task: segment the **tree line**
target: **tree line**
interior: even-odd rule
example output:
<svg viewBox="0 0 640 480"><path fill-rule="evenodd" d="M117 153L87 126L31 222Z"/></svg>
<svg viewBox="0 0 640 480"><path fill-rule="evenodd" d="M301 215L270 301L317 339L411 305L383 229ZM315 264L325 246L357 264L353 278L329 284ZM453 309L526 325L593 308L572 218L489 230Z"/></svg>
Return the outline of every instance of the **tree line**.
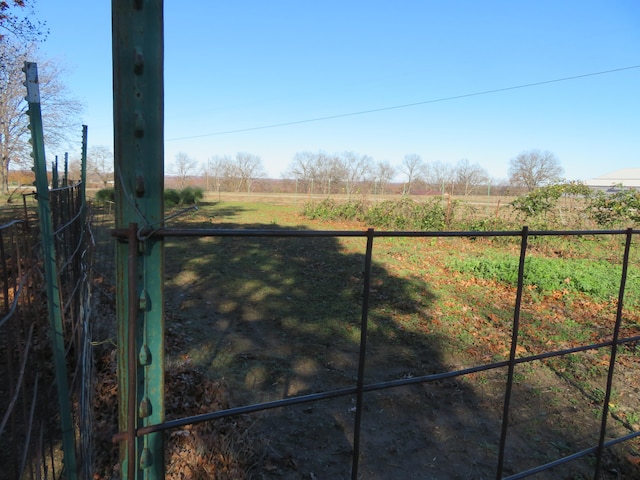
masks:
<svg viewBox="0 0 640 480"><path fill-rule="evenodd" d="M527 192L560 181L563 170L557 157L551 152L534 149L520 153L509 161L509 180L498 185L481 165L462 159L453 165L437 161L428 163L419 154L413 153L405 155L400 164L394 167L387 161L377 162L371 156L350 151L335 153L303 151L296 153L281 176L283 180L294 182L296 193L323 194L341 193L350 196L357 194L386 194L391 184L401 184L403 195L438 193L464 196L486 193L492 184L496 187L523 187ZM251 192L255 184L267 176L260 156L241 151L235 155L213 155L202 165L182 151L176 155L171 172L177 178L181 188L185 187L193 177L202 176L206 190L246 192Z"/></svg>

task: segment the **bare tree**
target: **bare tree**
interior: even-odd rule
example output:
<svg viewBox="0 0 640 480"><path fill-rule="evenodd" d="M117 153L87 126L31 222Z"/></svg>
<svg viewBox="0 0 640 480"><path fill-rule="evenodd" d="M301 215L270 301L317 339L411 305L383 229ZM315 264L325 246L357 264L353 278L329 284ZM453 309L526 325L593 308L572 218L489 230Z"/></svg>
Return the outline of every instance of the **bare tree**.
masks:
<svg viewBox="0 0 640 480"><path fill-rule="evenodd" d="M316 165L314 170L315 174L314 179L314 183L319 186L322 192L323 193L328 195L335 191L345 179L346 175L344 165L339 156L335 154L328 154L324 152L319 152L316 158Z"/></svg>
<svg viewBox="0 0 640 480"><path fill-rule="evenodd" d="M452 187L455 177L454 170L450 164L438 161L431 164L428 179L428 183L440 191L444 194L447 190L447 186Z"/></svg>
<svg viewBox="0 0 640 480"><path fill-rule="evenodd" d="M396 173L395 169L387 162L385 161L383 162L379 162L375 167L373 176L374 186L374 194L379 194L384 195L386 187L392 180Z"/></svg>
<svg viewBox="0 0 640 480"><path fill-rule="evenodd" d="M109 182L113 180L114 163L113 154L109 147L102 145L92 146L87 155L87 164L86 168L88 178L102 182L105 188Z"/></svg>
<svg viewBox="0 0 640 480"><path fill-rule="evenodd" d="M512 185L526 187L528 191L532 191L539 187L551 184L560 180L564 172L557 157L551 152L534 149L521 153L510 160L509 171L509 178Z"/></svg>
<svg viewBox="0 0 640 480"><path fill-rule="evenodd" d="M283 174L284 177L296 180L298 187L311 193L313 182L317 174L317 154L307 151L303 151L295 154L291 162Z"/></svg>
<svg viewBox="0 0 640 480"><path fill-rule="evenodd" d="M223 182L226 176L231 170L232 159L228 156L213 155L213 157L209 158L203 168L203 172L205 177L206 186L206 190L210 190L210 183L213 183L218 194L218 198L220 201L220 193Z"/></svg>
<svg viewBox="0 0 640 480"><path fill-rule="evenodd" d="M240 191L241 188L246 187L247 192L251 193L251 188L254 180L264 177L265 174L261 159L259 156L244 152L238 152L232 165L232 171L234 172L234 176L237 180L236 191Z"/></svg>
<svg viewBox="0 0 640 480"><path fill-rule="evenodd" d="M400 172L406 175L406 180L403 194L410 195L413 188L416 182L424 179L427 175L429 170L426 164L418 154L406 154L399 168Z"/></svg>
<svg viewBox="0 0 640 480"><path fill-rule="evenodd" d="M365 176L371 171L373 162L372 158L366 155L360 155L353 152L345 152L340 155L340 160L344 174L344 179L346 192L349 198L355 192L357 185L365 180Z"/></svg>
<svg viewBox="0 0 640 480"><path fill-rule="evenodd" d="M465 196L471 194L480 185L487 182L489 178L487 171L478 164L472 164L466 159L462 159L457 164L454 171L457 190L462 191Z"/></svg>
<svg viewBox="0 0 640 480"><path fill-rule="evenodd" d="M295 154L293 159L284 174L285 178L291 178L296 180L300 189L305 191L310 194L319 191L325 194L329 194L345 179L345 171L343 163L338 155L331 155L321 151L316 153L307 151L303 151Z"/></svg>
<svg viewBox="0 0 640 480"><path fill-rule="evenodd" d="M25 78L22 70L25 60L33 56L34 48L27 48L25 52L19 45L12 43L6 37L0 43L0 59L7 58L11 60L1 66L0 71L0 188L5 194L8 190L8 173L11 164L23 164L31 166L33 160L30 156L31 151L27 112L28 105L24 100L26 92L24 85ZM81 132L79 116L83 106L71 97L63 80L65 73L61 65L52 61L38 62L39 85L45 141L48 149L59 147L72 139L72 135L79 137Z"/></svg>
<svg viewBox="0 0 640 480"><path fill-rule="evenodd" d="M187 182L189 176L197 169L198 163L196 160L190 157L184 152L179 152L175 158L175 162L173 166L173 172L179 177L180 187L184 188Z"/></svg>

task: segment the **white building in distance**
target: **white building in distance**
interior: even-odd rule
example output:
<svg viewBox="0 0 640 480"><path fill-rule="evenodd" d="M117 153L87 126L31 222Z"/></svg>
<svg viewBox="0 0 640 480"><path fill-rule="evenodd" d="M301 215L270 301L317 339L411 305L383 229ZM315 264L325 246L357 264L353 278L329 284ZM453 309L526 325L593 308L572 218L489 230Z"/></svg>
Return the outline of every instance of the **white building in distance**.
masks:
<svg viewBox="0 0 640 480"><path fill-rule="evenodd" d="M585 181L584 184L595 190L616 191L621 187L627 189L635 189L640 190L640 168L628 168L619 170Z"/></svg>

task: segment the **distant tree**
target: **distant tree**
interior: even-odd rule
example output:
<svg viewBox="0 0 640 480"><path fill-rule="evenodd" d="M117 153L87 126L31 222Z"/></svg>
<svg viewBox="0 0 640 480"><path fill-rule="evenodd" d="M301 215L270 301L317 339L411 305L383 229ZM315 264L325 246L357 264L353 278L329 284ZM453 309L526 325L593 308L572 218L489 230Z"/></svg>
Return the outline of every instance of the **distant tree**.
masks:
<svg viewBox="0 0 640 480"><path fill-rule="evenodd" d="M22 45L10 41L7 36L0 41L0 62L8 58L8 63L0 63L0 189L4 193L8 192L8 177L9 169L12 164L21 164L28 167L32 167L31 148L29 143L30 135L27 112L28 105L24 99L26 92L24 85L25 75L22 70L26 59L33 60L34 47L23 49ZM52 61L38 62L39 88L44 128L45 142L48 150L59 147L75 136L80 137L80 128L79 115L82 110L82 105L71 97L63 80L66 73L60 64Z"/></svg>
<svg viewBox="0 0 640 480"><path fill-rule="evenodd" d="M236 187L236 191L240 191L241 188L245 187L247 192L251 192L253 181L266 175L263 167L261 158L259 156L244 152L238 152L232 165L233 176L237 179Z"/></svg>
<svg viewBox="0 0 640 480"><path fill-rule="evenodd" d="M316 157L316 164L315 169L314 184L318 186L322 193L329 195L338 188L345 180L347 175L344 164L341 160L340 156L335 154L328 154L324 152L319 152Z"/></svg>
<svg viewBox="0 0 640 480"><path fill-rule="evenodd" d="M190 157L184 152L180 152L176 154L175 161L173 167L173 173L177 175L179 179L180 187L184 188L187 182L188 178L197 168L198 164L196 160Z"/></svg>
<svg viewBox="0 0 640 480"><path fill-rule="evenodd" d="M102 145L98 145L90 148L87 154L87 176L92 179L96 179L103 183L103 187L107 187L109 181L113 180L114 163L113 154L109 147Z"/></svg>
<svg viewBox="0 0 640 480"><path fill-rule="evenodd" d="M564 171L557 157L551 152L534 149L521 153L510 160L509 171L509 177L511 185L526 187L528 191L532 191L536 188L552 184L559 181Z"/></svg>
<svg viewBox="0 0 640 480"><path fill-rule="evenodd" d="M303 151L295 154L291 162L285 171L283 177L295 180L299 189L311 193L313 182L317 174L317 154L307 151Z"/></svg>
<svg viewBox="0 0 640 480"><path fill-rule="evenodd" d="M455 179L455 173L454 169L449 163L439 162L433 162L430 166L427 183L431 184L435 188L443 193L447 192L447 187L452 187Z"/></svg>
<svg viewBox="0 0 640 480"><path fill-rule="evenodd" d="M383 161L376 164L373 175L374 187L374 193L384 195L386 187L392 180L396 173L395 169L387 162Z"/></svg>
<svg viewBox="0 0 640 480"><path fill-rule="evenodd" d="M303 151L295 154L291 162L284 173L285 178L290 178L296 180L298 184L298 190L305 191L310 194L319 191L325 194L330 194L333 189L346 179L346 172L344 163L339 155L332 155L322 151L316 152Z"/></svg>
<svg viewBox="0 0 640 480"><path fill-rule="evenodd" d="M68 170L68 176L71 181L76 182L81 179L81 160L78 158L74 158L69 161Z"/></svg>
<svg viewBox="0 0 640 480"><path fill-rule="evenodd" d="M220 196L221 187L226 176L226 175L230 173L232 161L229 156L213 155L215 156L209 158L203 168L203 172L205 179L206 190L210 190L210 183L212 183Z"/></svg>
<svg viewBox="0 0 640 480"><path fill-rule="evenodd" d="M424 180L428 173L428 169L427 165L418 154L406 154L399 168L400 172L406 176L406 180L403 194L410 195L415 183L418 181Z"/></svg>
<svg viewBox="0 0 640 480"><path fill-rule="evenodd" d="M466 196L470 194L480 185L488 183L489 177L487 171L478 164L472 164L466 159L462 159L457 164L454 171L455 179L457 190Z"/></svg>
<svg viewBox="0 0 640 480"><path fill-rule="evenodd" d="M344 180L346 192L349 197L355 192L357 185L365 180L366 176L372 169L373 163L373 159L366 155L362 155L352 152L347 151L342 153L339 157L344 175L343 181Z"/></svg>

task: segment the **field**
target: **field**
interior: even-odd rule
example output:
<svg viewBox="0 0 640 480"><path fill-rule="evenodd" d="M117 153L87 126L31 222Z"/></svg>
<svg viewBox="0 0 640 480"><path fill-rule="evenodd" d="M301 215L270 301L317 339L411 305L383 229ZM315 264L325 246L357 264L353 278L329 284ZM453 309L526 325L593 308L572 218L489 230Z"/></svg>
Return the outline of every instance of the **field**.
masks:
<svg viewBox="0 0 640 480"><path fill-rule="evenodd" d="M364 264L365 237L216 237L166 240L167 418L172 418L353 386L357 376ZM516 292L513 276L520 247L518 238L396 238L374 239L365 383L386 382L454 371L508 360ZM495 479L505 392L507 367L500 367L423 383L365 393L359 470L361 478ZM342 397L230 418L175 430L168 433L167 478L350 478L355 408L355 396ZM540 278L527 278L521 310L517 357L523 357L610 340L616 316L617 290L624 237L531 237L528 251L538 264L528 264ZM511 475L598 444L611 347L520 363L515 367L503 475ZM171 227L240 229L363 230L365 225L308 220L300 214L304 200L212 200L172 221ZM634 341L618 348L606 439L623 436L640 429L638 365L640 349ZM636 439L605 451L601 478L637 478L640 444ZM639 335L637 251L633 250L620 337ZM532 478L593 478L593 457L588 456ZM113 394L113 385L106 376L102 386ZM102 358L114 358L106 343Z"/></svg>

